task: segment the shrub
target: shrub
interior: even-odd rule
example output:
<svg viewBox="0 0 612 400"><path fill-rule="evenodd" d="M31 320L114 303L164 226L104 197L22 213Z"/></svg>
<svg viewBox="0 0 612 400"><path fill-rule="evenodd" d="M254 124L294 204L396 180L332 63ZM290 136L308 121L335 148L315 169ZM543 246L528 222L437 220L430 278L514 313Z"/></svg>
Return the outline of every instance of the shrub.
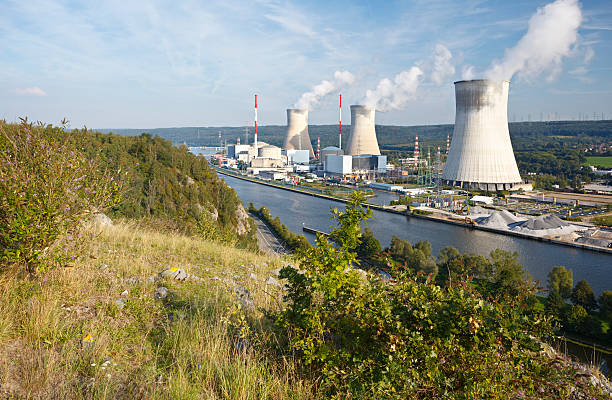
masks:
<svg viewBox="0 0 612 400"><path fill-rule="evenodd" d="M572 292L573 280L573 273L571 269L569 270L562 266L555 266L548 275L548 286L551 291L555 291L565 299L570 298Z"/></svg>
<svg viewBox="0 0 612 400"><path fill-rule="evenodd" d="M612 291L606 290L602 292L602 293L598 300L599 308L601 312L606 318L610 319L612 316Z"/></svg>
<svg viewBox="0 0 612 400"><path fill-rule="evenodd" d="M34 125L23 119L21 124L0 123L0 256L3 263L22 263L30 273L34 273L41 267L43 258L50 253L58 238L76 227L79 222L88 215L101 211L117 203L119 199L120 185L114 176L98 164L95 159L88 159L80 150L87 131L67 131L62 127L40 124Z"/></svg>
<svg viewBox="0 0 612 400"><path fill-rule="evenodd" d="M523 293L499 303L486 302L466 280L444 289L428 280L414 279L404 270L393 270L393 281L362 277L350 267L356 262L355 248L359 245L359 222L370 215L360 204L359 195L353 195L344 212L333 212L339 225L333 231L333 237L340 238L333 246L325 236L318 236L317 245L300 253L302 272L290 267L281 270L281 277L287 279L286 309L277 314L276 321L286 332L286 340L316 376L322 376L321 386L325 397L344 398L509 398L515 390L525 390L533 396L538 396L536 385L546 384L546 379L540 379L551 371L533 350L540 348L534 337L550 331L549 319L541 316L531 317L522 312Z"/></svg>
<svg viewBox="0 0 612 400"><path fill-rule="evenodd" d="M589 284L584 280L580 280L576 285L572 291L571 295L571 299L574 304L579 305L583 307L588 311L593 310L596 306L596 302L595 298L594 293Z"/></svg>

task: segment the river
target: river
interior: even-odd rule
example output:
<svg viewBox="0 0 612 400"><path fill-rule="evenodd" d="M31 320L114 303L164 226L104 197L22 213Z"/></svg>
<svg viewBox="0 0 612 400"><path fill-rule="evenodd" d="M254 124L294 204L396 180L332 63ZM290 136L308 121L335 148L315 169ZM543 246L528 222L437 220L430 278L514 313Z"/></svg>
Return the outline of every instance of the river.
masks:
<svg viewBox="0 0 612 400"><path fill-rule="evenodd" d="M420 240L430 241L435 256L444 246L453 246L463 253L473 253L487 255L496 248L518 253L518 259L533 279L546 283L547 275L554 266L562 265L573 270L574 283L584 279L590 284L597 296L604 290L612 290L612 256L608 254L551 244L467 228L379 211L374 211L372 219L366 223L383 247L389 246L393 234L414 243ZM310 242L314 243L314 236L303 232L302 225L326 232L330 229L330 207L344 208L343 203L270 187L232 177L219 175L235 190L247 207L250 201L257 207L267 206L273 216L279 216L282 222L295 233L304 234Z"/></svg>

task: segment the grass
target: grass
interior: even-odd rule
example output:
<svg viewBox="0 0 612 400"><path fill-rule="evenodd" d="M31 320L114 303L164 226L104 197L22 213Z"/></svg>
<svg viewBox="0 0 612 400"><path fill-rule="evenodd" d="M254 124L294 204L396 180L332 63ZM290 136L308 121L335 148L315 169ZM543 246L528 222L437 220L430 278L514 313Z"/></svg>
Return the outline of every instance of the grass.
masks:
<svg viewBox="0 0 612 400"><path fill-rule="evenodd" d="M244 329L259 330L257 337L270 341L274 338L260 309L274 310L277 306L275 287L265 285L263 281L270 275L270 270L281 267L280 260L178 234L154 232L128 223L119 223L112 227L85 229L86 238L79 257L70 268L57 268L34 279L25 279L14 271L4 271L0 279L0 398L45 398L248 399L294 399L311 398L312 384L299 378L291 360L282 358L261 346L240 339ZM206 280L179 282L156 278L159 272L170 267L179 267ZM243 312L232 294L232 288L241 284L251 292L256 311ZM164 300L155 300L154 294L158 285L170 289L170 296ZM115 302L124 290L128 291L128 300L122 310ZM249 279L250 273L256 274L258 279Z"/></svg>
<svg viewBox="0 0 612 400"><path fill-rule="evenodd" d="M607 215L603 216L598 216L591 219L591 222L597 225L604 226L612 226L612 215Z"/></svg>
<svg viewBox="0 0 612 400"><path fill-rule="evenodd" d="M585 165L594 166L600 166L607 169L612 169L612 156L588 156L590 157L586 157L586 161Z"/></svg>

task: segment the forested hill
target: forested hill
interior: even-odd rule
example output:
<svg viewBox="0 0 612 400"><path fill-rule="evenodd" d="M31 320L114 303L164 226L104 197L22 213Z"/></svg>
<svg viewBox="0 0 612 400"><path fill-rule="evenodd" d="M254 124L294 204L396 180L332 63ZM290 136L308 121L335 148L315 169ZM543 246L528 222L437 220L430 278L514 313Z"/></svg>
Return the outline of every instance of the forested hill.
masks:
<svg viewBox="0 0 612 400"><path fill-rule="evenodd" d="M594 143L610 137L612 133L612 120L603 121L563 121L541 122L524 122L510 123L509 127L512 140L516 150L520 151L526 143L532 143L536 141L562 140L568 143ZM419 135L421 143L426 147L444 146L448 134L452 135L453 124L444 125L414 126L400 126L376 125L379 144L383 150L392 151L409 151L413 149L415 134ZM114 129L113 132L123 135L138 135L145 132L170 140L175 144L200 145L219 145L219 131L228 143L234 143L239 135L244 144L246 127L193 127L142 129ZM309 133L312 141L316 144L316 138L320 137L322 147L337 145L338 125L309 125ZM259 140L279 146L283 143L286 127L279 125L259 126ZM345 125L343 129L343 144L348 140L351 125ZM251 142L253 137L252 127L248 127ZM109 132L107 128L98 131Z"/></svg>
<svg viewBox="0 0 612 400"><path fill-rule="evenodd" d="M96 132L87 134L84 141L84 150L90 157L99 159L114 170L122 169L122 175L126 180L126 189L119 204L110 211L112 215L130 218L149 217L153 220L184 231L219 237L231 238L245 246L254 244L252 226L237 194L219 177L203 158L196 157L183 146L176 147L168 140L148 134L136 136L123 136Z"/></svg>

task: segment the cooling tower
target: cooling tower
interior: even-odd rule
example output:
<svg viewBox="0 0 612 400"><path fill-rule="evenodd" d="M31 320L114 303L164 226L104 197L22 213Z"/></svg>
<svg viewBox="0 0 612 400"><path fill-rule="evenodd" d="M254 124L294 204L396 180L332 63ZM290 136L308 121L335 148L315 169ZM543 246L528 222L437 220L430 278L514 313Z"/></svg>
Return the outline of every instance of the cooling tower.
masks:
<svg viewBox="0 0 612 400"><path fill-rule="evenodd" d="M375 109L370 107L359 105L351 105L351 123L350 136L348 141L346 154L351 155L360 155L364 154L373 155L381 155L377 141L375 127Z"/></svg>
<svg viewBox="0 0 612 400"><path fill-rule="evenodd" d="M308 132L308 110L304 109L287 109L287 131L283 147L286 150L309 150L309 154L310 158L314 158L314 153Z"/></svg>
<svg viewBox="0 0 612 400"><path fill-rule="evenodd" d="M455 82L456 104L456 116L453 135L447 160L442 175L442 179L453 185L484 190L506 190L522 182L513 153L508 127L507 112L509 81L470 80Z"/></svg>

